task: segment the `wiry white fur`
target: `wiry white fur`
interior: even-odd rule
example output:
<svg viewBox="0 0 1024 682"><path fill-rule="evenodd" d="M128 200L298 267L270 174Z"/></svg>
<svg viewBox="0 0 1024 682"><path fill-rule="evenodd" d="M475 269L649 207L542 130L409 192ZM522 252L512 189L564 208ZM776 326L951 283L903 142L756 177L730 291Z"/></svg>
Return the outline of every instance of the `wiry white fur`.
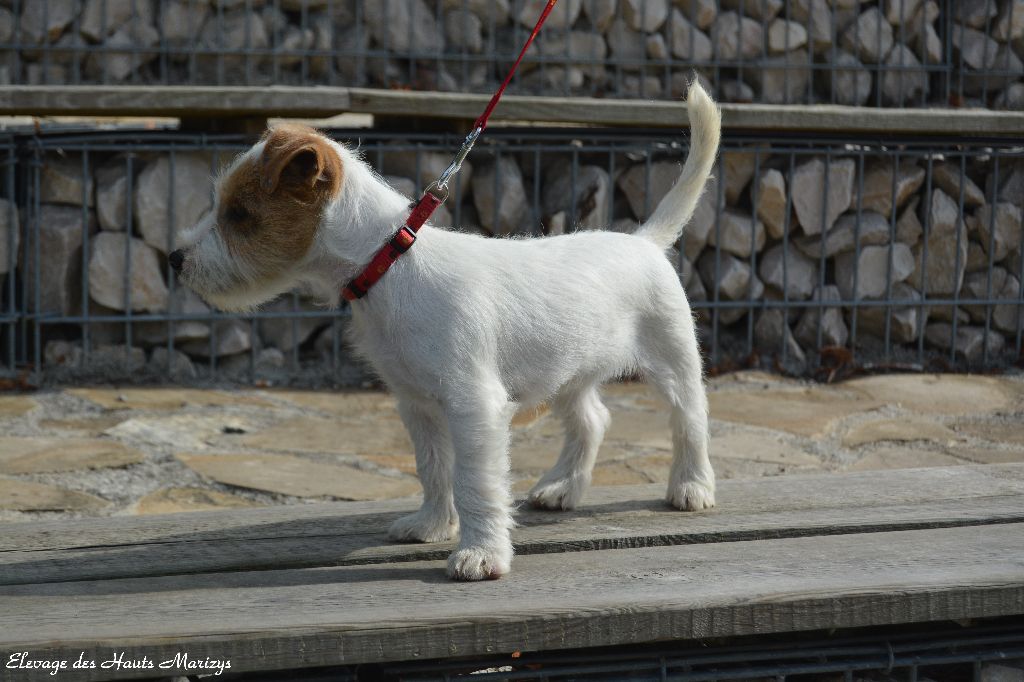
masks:
<svg viewBox="0 0 1024 682"><path fill-rule="evenodd" d="M352 304L352 341L398 397L401 416L413 440L425 499L419 512L396 521L389 534L397 540L434 542L461 535L459 546L448 561L449 576L465 580L492 578L508 572L511 560L512 496L509 488L508 427L517 407L549 401L566 426L566 442L556 464L529 493L530 503L549 509L571 509L586 489L609 415L598 394L601 382L640 371L670 404L675 457L666 499L678 509L697 510L714 505L714 475L708 459L707 405L692 314L675 270L664 254L691 215L716 154L719 136L719 111L696 83L689 94L692 147L680 180L636 236L595 231L533 240L488 239L424 226L415 244L365 297ZM186 280L201 293L209 294L220 277L237 283L210 298L226 308L250 307L299 283L334 303L341 287L361 269L408 215L408 200L390 188L351 151L336 144L345 172L341 195L327 209L312 251L277 283L246 283L245 266L231 261L207 226L187 255Z"/></svg>

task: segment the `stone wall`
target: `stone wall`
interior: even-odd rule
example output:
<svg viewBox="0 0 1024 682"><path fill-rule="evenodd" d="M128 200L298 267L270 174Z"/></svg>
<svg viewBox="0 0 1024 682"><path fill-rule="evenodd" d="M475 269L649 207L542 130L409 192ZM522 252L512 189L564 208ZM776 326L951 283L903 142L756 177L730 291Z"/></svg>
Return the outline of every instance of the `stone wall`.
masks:
<svg viewBox="0 0 1024 682"><path fill-rule="evenodd" d="M1024 107L1024 0L985 0L948 3L955 15L943 15L937 0L562 0L524 65L516 90L520 93L577 94L613 97L677 98L695 66L722 101L785 103L827 102L872 106L975 105L1017 109ZM27 83L323 84L489 92L502 76L545 2L541 0L88 0L36 0L20 3L20 14L12 12L12 0L0 1L0 82Z"/></svg>
<svg viewBox="0 0 1024 682"><path fill-rule="evenodd" d="M974 367L983 359L1003 360L1016 342L1024 310L1020 292L1024 163L1018 151L952 156L901 154L897 168L895 156L853 151L731 146L721 156L720 167L673 256L681 265L681 277L706 333L717 324L721 345L731 332L743 339L751 323L756 344L767 359L785 349L788 370L798 374L811 367L821 346L849 346L854 323L858 349L888 335L895 346L915 350L922 334L929 353L954 354ZM90 153L91 175L83 180L80 155L45 153L39 170L40 212L21 210L21 274L32 312L59 317L164 314L209 316L208 306L170 279L165 257L178 233L211 209L209 178L217 163L209 152L150 153L133 155L130 172L124 157ZM465 165L454 195L437 213L435 223L495 237L560 234L582 228L632 232L676 180L681 153L645 158L642 146L610 155L568 141L559 149L538 154L526 143L506 146L498 161L487 149L476 152ZM89 323L89 361L121 366L127 374L169 366L180 379L198 376L212 356L224 372L247 373L251 358L260 372L286 371L289 357L316 362L332 361L336 330L327 311L321 317L248 320L133 321L130 350L124 321ZM389 143L366 139L364 149L392 185L411 197L417 192L416 168L429 179L449 161L447 152L389 151ZM74 367L82 358L82 325L44 325L45 362ZM310 301L292 298L269 305L270 313L320 310ZM887 306L882 299L917 302L958 298L960 305ZM992 297L1006 302L988 307L976 302ZM815 301L836 302L830 309L809 305Z"/></svg>

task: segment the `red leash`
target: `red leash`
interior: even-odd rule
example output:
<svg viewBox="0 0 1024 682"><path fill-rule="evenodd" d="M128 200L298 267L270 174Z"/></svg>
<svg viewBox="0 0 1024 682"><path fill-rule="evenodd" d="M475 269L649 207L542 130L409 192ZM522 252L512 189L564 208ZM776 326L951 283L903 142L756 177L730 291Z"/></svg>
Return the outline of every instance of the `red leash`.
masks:
<svg viewBox="0 0 1024 682"><path fill-rule="evenodd" d="M484 112L477 120L453 161L438 178L426 190L414 207L404 224L374 257L364 270L342 289L342 295L345 300L352 301L363 297L375 283L381 279L387 271L415 242L417 232L447 197L447 184L451 177L458 172L464 160L487 125L489 119L529 48L558 0L549 0L517 58L500 87L492 97ZM435 189L441 193L435 195Z"/></svg>

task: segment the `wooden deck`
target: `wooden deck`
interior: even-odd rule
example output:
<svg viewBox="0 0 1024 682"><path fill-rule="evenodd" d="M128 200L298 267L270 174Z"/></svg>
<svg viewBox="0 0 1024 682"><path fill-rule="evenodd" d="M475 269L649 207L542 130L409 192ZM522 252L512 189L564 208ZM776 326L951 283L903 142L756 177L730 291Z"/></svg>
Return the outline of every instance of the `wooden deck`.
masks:
<svg viewBox="0 0 1024 682"><path fill-rule="evenodd" d="M232 672L438 658L687 639L980 618L1024 614L1024 464L722 481L717 509L700 513L676 513L660 504L661 485L594 489L576 513L521 511L513 573L499 581L459 585L443 578L443 560L449 545L391 545L383 534L390 520L416 506L412 501L322 504L252 510L5 525L0 534L0 654L6 663L11 652L27 651L32 659L109 660L114 652L161 662L185 651L192 658L230 659ZM153 678L171 670L96 670L62 673L57 679ZM54 679L48 672L0 668L0 680Z"/></svg>

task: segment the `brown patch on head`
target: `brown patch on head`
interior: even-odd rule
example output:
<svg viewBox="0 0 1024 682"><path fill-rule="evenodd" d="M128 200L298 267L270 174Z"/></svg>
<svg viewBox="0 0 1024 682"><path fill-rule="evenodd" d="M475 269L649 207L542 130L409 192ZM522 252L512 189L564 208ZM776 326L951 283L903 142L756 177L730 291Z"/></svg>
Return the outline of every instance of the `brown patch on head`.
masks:
<svg viewBox="0 0 1024 682"><path fill-rule="evenodd" d="M259 159L246 159L221 184L217 225L228 248L237 257L242 257L259 278L272 277L304 256L312 244L326 206L340 191L343 174L341 159L326 137L306 125L284 124L268 131L264 137L264 149Z"/></svg>

